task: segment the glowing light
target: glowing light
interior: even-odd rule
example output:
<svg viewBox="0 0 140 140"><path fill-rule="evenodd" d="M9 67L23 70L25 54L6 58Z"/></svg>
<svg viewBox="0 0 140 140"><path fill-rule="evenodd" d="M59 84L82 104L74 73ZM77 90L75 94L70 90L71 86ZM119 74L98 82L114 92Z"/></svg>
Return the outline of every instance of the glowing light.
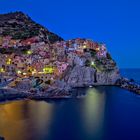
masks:
<svg viewBox="0 0 140 140"><path fill-rule="evenodd" d="M6 64L9 65L12 63L8 61L7 60Z"/></svg>
<svg viewBox="0 0 140 140"><path fill-rule="evenodd" d="M33 75L37 73L35 68L32 72L32 76Z"/></svg>
<svg viewBox="0 0 140 140"><path fill-rule="evenodd" d="M7 65L10 65L12 60L9 58L6 62Z"/></svg>
<svg viewBox="0 0 140 140"><path fill-rule="evenodd" d="M16 72L19 74L21 74L21 71L19 70Z"/></svg>
<svg viewBox="0 0 140 140"><path fill-rule="evenodd" d="M23 73L23 75L27 75L27 73Z"/></svg>
<svg viewBox="0 0 140 140"><path fill-rule="evenodd" d="M43 67L43 72L47 74L52 74L54 72L54 68L52 67L45 67L44 69Z"/></svg>
<svg viewBox="0 0 140 140"><path fill-rule="evenodd" d="M28 55L32 54L32 51L28 50L27 53Z"/></svg>
<svg viewBox="0 0 140 140"><path fill-rule="evenodd" d="M88 47L85 45L82 47L85 49Z"/></svg>
<svg viewBox="0 0 140 140"><path fill-rule="evenodd" d="M3 68L0 68L0 72L2 73L5 72Z"/></svg>
<svg viewBox="0 0 140 140"><path fill-rule="evenodd" d="M45 72L38 72L39 74L43 74Z"/></svg>
<svg viewBox="0 0 140 140"><path fill-rule="evenodd" d="M100 51L100 48L98 47L97 46L96 51Z"/></svg>
<svg viewBox="0 0 140 140"><path fill-rule="evenodd" d="M92 61L91 64L93 67L95 65L94 61Z"/></svg>
<svg viewBox="0 0 140 140"><path fill-rule="evenodd" d="M32 75L36 74L36 72L32 72Z"/></svg>

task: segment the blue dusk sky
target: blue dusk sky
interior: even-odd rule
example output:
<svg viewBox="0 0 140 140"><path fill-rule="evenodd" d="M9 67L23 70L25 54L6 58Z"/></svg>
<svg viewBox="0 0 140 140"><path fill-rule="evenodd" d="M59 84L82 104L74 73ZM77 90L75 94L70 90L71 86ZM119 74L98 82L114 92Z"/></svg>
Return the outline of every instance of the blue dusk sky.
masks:
<svg viewBox="0 0 140 140"><path fill-rule="evenodd" d="M71 1L65 0L0 0L0 14L4 13L18 11L22 11L29 15L33 20L41 24L47 28L51 31L56 33L62 37L66 40L79 37L84 38L92 39L96 41L105 43L108 49L112 56L117 62L119 67L124 68L140 68L140 8L140 0L69 0Z"/></svg>

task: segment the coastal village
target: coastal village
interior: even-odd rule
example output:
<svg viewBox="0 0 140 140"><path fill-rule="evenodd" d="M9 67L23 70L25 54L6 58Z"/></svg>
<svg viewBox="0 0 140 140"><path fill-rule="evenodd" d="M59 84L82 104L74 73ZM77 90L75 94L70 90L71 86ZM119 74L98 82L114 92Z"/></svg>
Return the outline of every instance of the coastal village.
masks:
<svg viewBox="0 0 140 140"><path fill-rule="evenodd" d="M0 74L9 77L16 77L17 81L21 79L21 78L34 77L32 82L33 85L35 82L34 80L39 79L40 85L45 87L54 83L56 79L60 79L64 76L63 75L69 66L72 66L74 62L73 63L74 58L77 62L77 65L83 66L87 65L93 67L98 70L101 70L98 66L99 60L109 57L105 45L94 42L90 40L83 39L79 39L79 38L71 40L65 41L58 41L52 44L50 42L46 43L42 41L41 42L38 36L37 36L23 40L15 40L11 38L13 37L7 36L3 37L0 37L0 54L1 52L0 59ZM115 64L112 62L109 66L108 64L108 69L111 69L111 65L113 68ZM11 87L17 86L15 81L10 84ZM84 59L85 55L90 58L89 59ZM92 55L92 57L89 57L89 55Z"/></svg>
<svg viewBox="0 0 140 140"><path fill-rule="evenodd" d="M0 15L0 66L0 86L4 83L7 89L17 89L17 92L21 91L30 94L35 94L39 93L41 97L44 95L48 98L55 98L71 96L69 90L72 87L84 87L96 85L114 85L119 78L120 80L120 73L118 68L115 62L111 56L108 52L105 43L99 43L90 39L84 39L78 38L66 41L57 35L48 31L47 29L31 20L31 18L21 12L16 12L3 15ZM52 92L48 94L50 90Z"/></svg>

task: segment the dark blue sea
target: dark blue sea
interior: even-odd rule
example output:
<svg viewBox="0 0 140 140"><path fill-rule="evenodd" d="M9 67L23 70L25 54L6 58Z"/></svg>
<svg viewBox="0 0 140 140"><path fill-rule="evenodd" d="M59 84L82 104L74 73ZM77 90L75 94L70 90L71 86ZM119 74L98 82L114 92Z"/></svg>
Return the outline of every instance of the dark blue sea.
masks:
<svg viewBox="0 0 140 140"><path fill-rule="evenodd" d="M77 94L82 96L76 99L57 100L39 101L33 101L29 100L8 102L0 104L0 135L5 137L8 140L140 140L140 96L128 91L115 87L97 87L99 88L79 89L77 90ZM132 78L139 82L140 82L140 69L124 69L120 72L126 77Z"/></svg>

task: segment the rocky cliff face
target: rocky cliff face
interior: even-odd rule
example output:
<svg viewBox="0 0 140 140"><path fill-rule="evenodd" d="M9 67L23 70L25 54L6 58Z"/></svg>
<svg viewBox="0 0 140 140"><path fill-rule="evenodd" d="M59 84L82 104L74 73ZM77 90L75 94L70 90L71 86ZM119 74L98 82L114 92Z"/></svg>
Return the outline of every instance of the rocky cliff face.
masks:
<svg viewBox="0 0 140 140"><path fill-rule="evenodd" d="M71 66L66 73L64 77L64 81L68 84L73 87L82 87L98 85L114 85L119 78L121 77L120 74L118 67L117 68L116 64L108 67L109 64L107 64L111 62L109 61L116 63L111 59L106 59L106 64L101 64L95 63L97 58L92 56L88 58L80 59L81 58L77 56L79 59L76 58L76 61L75 59L71 60ZM92 59L93 59L95 60L94 65L90 64L87 65L86 62ZM80 65L81 63L82 60L82 65ZM88 62L91 63L93 62Z"/></svg>
<svg viewBox="0 0 140 140"><path fill-rule="evenodd" d="M108 71L104 72L97 72L96 69L89 67L82 66L84 67L78 66L74 66L70 72L70 73L67 74L65 78L65 82L72 86L73 87L82 87L98 85L114 85L116 82L120 77L119 71L116 67L114 70L107 72Z"/></svg>
<svg viewBox="0 0 140 140"><path fill-rule="evenodd" d="M48 42L49 41L50 43L54 43L54 42L63 40L62 38L55 34L49 31L44 27L39 24L35 23L30 17L26 15L21 12L13 12L15 13L1 14L0 15L0 36L11 36L13 40L14 39L25 39L30 38L35 36L39 36L40 40Z"/></svg>
<svg viewBox="0 0 140 140"><path fill-rule="evenodd" d="M113 60L106 47L105 44L102 44L91 41L92 40L81 39L80 42L81 42L80 47L80 49L82 45L83 49L84 47L83 52L78 53L74 53L74 55L70 51L68 54L68 60L69 66L63 78L64 81L68 84L73 87L83 87L97 85L114 85L119 78L121 77L120 74L119 69L117 66L116 62ZM77 42L76 40L72 40L73 43L70 45L74 46L75 42Z"/></svg>

